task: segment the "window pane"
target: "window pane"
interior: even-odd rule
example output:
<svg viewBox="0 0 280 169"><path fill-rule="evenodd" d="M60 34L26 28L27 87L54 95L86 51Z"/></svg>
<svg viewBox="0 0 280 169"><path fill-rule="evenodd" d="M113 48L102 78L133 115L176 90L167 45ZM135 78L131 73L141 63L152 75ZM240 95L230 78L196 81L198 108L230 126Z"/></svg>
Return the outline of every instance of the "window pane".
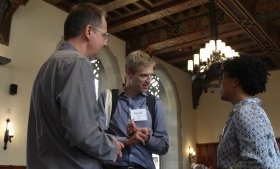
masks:
<svg viewBox="0 0 280 169"><path fill-rule="evenodd" d="M95 80L94 81L95 85L96 99L98 99L99 92L100 80L100 60L93 60L92 62L91 60L93 71L94 76Z"/></svg>

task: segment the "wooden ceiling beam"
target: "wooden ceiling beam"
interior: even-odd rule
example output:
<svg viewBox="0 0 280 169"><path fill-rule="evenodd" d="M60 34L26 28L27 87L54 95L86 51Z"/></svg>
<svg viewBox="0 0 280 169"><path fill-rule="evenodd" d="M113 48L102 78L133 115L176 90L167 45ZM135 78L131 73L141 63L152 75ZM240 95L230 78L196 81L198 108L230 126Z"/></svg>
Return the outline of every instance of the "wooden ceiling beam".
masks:
<svg viewBox="0 0 280 169"><path fill-rule="evenodd" d="M166 53L181 49L186 48L200 46L202 43L203 47L207 41L208 42L210 39L210 37L206 37L206 38L201 39L187 43L183 44L168 48L157 51L151 54L156 55ZM233 31L220 34L220 39L224 39L229 37L236 36L243 34L244 34L244 31L239 29L240 30L235 30ZM194 47L193 50L196 50Z"/></svg>
<svg viewBox="0 0 280 169"><path fill-rule="evenodd" d="M165 9L137 18L121 24L114 26L113 25L110 29L109 27L109 32L113 34L128 29L156 20L162 18L176 13L181 12L188 9L194 8L194 7L202 5L208 2L208 0L189 0L189 1L181 3Z"/></svg>
<svg viewBox="0 0 280 169"><path fill-rule="evenodd" d="M204 43L207 42L210 38L210 30L202 30L204 31L200 31L185 35L174 38L159 42L149 45L146 49L147 52L153 54L158 54L157 52L158 50L160 54L161 53L160 50L162 50L166 49L167 51L170 50L170 51L177 50L183 48L189 47L188 45L186 46L182 46L185 44L189 43L193 41L201 40L202 42L200 43ZM233 31L240 28L233 22L232 23L228 23L221 25L218 26L219 36L221 38L223 38L222 34Z"/></svg>
<svg viewBox="0 0 280 169"><path fill-rule="evenodd" d="M65 1L63 0L42 0L53 5L55 5L59 3Z"/></svg>
<svg viewBox="0 0 280 169"><path fill-rule="evenodd" d="M242 49L243 49L247 48L252 47L257 45L253 42L252 41L248 42L240 43L241 42L234 44L230 45L234 50L238 52Z"/></svg>
<svg viewBox="0 0 280 169"><path fill-rule="evenodd" d="M242 29L246 31L246 32L256 43L267 55L280 69L280 47L279 41L277 42L274 41L274 37L270 36L270 31L266 30L262 27L260 25L255 19L250 12L249 12L245 9L248 8L244 2L247 0L237 0L233 1L223 0L218 0L220 1L216 1L220 8L232 18ZM278 36L276 39L279 39L279 33Z"/></svg>
<svg viewBox="0 0 280 169"><path fill-rule="evenodd" d="M186 18L179 21L177 20L173 17L171 15L164 18L163 23L167 24L165 25L157 25L157 27L148 29L142 29L139 31L135 31L133 28L133 31L122 31L125 32L125 35L121 35L126 39L130 39L130 37L141 36L141 35L146 36L151 32L155 31L157 32L161 32L161 31L165 32L168 28L167 25L170 26L170 23L173 28L175 22L178 23L185 25L188 25L188 23L192 22L196 23L203 22L209 22L209 18L207 17L203 17L204 16L208 14L205 14L209 11L205 10L205 6L203 9L203 6L201 6L197 9L196 7L196 12L190 12L186 17ZM190 28L188 29L193 29L202 30L202 25L197 25L199 26L187 26ZM209 33L210 31L210 27L208 25L209 29ZM146 46L150 44L149 42ZM142 10L146 10L146 11L148 10L144 9ZM201 19L200 16L202 16L202 17ZM148 25L146 24L145 24L143 25ZM137 28L141 26L136 27ZM120 34L122 33L121 31ZM233 24L235 24L234 22ZM140 48L142 48L141 46ZM194 19L195 18L197 19Z"/></svg>
<svg viewBox="0 0 280 169"><path fill-rule="evenodd" d="M255 17L258 22L266 23L274 20L278 20L280 17L280 12L277 12L273 10L273 11L268 12L261 14L260 14ZM277 10L280 10L280 6L279 4L279 9Z"/></svg>
<svg viewBox="0 0 280 169"><path fill-rule="evenodd" d="M117 0L113 1L109 3L106 3L108 4L102 6L102 8L108 12L109 11L110 11L123 7L128 5L139 1L140 0Z"/></svg>
<svg viewBox="0 0 280 169"><path fill-rule="evenodd" d="M139 4L141 3L137 3L137 6L141 6L142 9L150 13L152 13L152 11L148 5L144 5L144 3ZM174 24L173 23L172 20L167 17L166 17L164 18L163 19L163 20L166 24L170 26ZM147 3L146 0L145 2Z"/></svg>
<svg viewBox="0 0 280 169"><path fill-rule="evenodd" d="M187 62L187 60L192 59L194 54L198 52L193 51L191 52L185 56L180 57L173 59L166 60L168 63L173 64L177 64L181 62Z"/></svg>
<svg viewBox="0 0 280 169"><path fill-rule="evenodd" d="M276 26L280 27L280 19L276 19L272 21L271 20L271 24L274 26Z"/></svg>

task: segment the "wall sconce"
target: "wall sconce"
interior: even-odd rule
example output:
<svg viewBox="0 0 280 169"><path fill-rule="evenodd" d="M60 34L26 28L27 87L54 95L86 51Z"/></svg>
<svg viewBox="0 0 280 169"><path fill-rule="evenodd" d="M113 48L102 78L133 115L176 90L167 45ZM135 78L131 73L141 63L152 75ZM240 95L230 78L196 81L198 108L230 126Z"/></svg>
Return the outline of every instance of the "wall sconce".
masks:
<svg viewBox="0 0 280 169"><path fill-rule="evenodd" d="M6 128L4 138L4 145L3 149L6 150L7 148L7 146L8 140L11 144L12 140L11 140L14 134L14 129L11 122L10 123L10 119L6 119Z"/></svg>
<svg viewBox="0 0 280 169"><path fill-rule="evenodd" d="M189 158L189 162L190 164L192 160L194 160L196 153L193 148L192 149L189 145L189 154L188 152Z"/></svg>

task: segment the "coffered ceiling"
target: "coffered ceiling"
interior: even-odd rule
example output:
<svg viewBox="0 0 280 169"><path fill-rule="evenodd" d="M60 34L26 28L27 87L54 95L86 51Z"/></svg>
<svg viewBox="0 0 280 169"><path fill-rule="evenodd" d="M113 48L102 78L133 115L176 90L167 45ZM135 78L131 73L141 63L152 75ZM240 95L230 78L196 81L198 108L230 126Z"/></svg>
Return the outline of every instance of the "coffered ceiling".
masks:
<svg viewBox="0 0 280 169"><path fill-rule="evenodd" d="M144 50L187 73L187 60L192 59L194 54L199 52L200 48L204 47L207 42L211 39L210 10L210 4L209 0L43 0L68 13L73 5L84 2L90 2L102 6L107 12L108 32L122 39L127 42L127 53L134 50L139 49ZM218 38L221 39L238 52L246 54L253 54L260 57L267 62L270 70L275 70L280 69L280 0L216 0L217 12L217 26ZM212 86L211 81L217 77L210 72L208 79L198 79L192 83L193 108L197 108L199 98L203 91Z"/></svg>
<svg viewBox="0 0 280 169"><path fill-rule="evenodd" d="M108 13L107 19L109 32L127 42L127 52L137 49L142 49L184 71L187 71L187 60L192 58L195 53L209 41L211 37L210 28L210 19L209 0L43 0L68 13L73 5L84 2L90 2L102 6ZM217 8L218 37L224 41L238 52L259 55L268 63L271 70L280 69L280 0L216 0Z"/></svg>
<svg viewBox="0 0 280 169"><path fill-rule="evenodd" d="M200 48L204 47L205 43L211 39L210 6L209 0L42 0L64 11L69 12L72 6L85 2L90 2L103 7L107 12L108 32L122 39L127 42L127 53L134 50L139 49L144 50L187 73L187 60L193 58L193 54L198 53ZM221 39L238 52L246 54L253 54L260 57L267 62L270 70L276 70L280 69L280 0L216 0L217 12L216 11L218 39ZM25 4L29 0L2 0L0 8L1 8L0 17L2 20L0 26L0 39L2 44L8 44L9 27L4 27L10 23L10 21L7 16L11 17L16 8L21 4ZM193 81L193 98L194 102L193 107L197 108L199 97L203 91L208 87L210 83L215 77L204 79L198 79L198 81ZM13 8L6 15L4 9L8 8L8 3L11 3Z"/></svg>

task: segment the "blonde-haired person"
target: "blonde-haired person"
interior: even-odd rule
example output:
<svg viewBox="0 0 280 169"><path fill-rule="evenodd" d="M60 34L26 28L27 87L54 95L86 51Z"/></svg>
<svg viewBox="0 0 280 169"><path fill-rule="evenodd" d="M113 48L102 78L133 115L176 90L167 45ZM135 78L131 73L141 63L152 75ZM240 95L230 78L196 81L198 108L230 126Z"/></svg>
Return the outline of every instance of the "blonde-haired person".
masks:
<svg viewBox="0 0 280 169"><path fill-rule="evenodd" d="M167 153L169 146L168 135L166 127L164 106L162 102L158 97L154 97L147 93L152 79L153 71L155 64L154 60L145 52L138 50L130 53L125 60L125 77L126 81L122 89L119 89L117 94L118 98L115 110L113 110L110 119L109 127L107 129L107 133L117 136L118 141L122 142L125 146L122 152L123 153L123 157L119 159L114 163L106 162L104 165L104 169L126 169L130 168L139 169L155 169L152 156L152 153L162 155ZM101 112L100 117L100 122L106 130L105 102L106 100L106 92L101 92L98 102L99 108L98 112ZM155 111L154 115L152 115L147 105L147 99L150 97L154 98L155 102L154 107Z"/></svg>

